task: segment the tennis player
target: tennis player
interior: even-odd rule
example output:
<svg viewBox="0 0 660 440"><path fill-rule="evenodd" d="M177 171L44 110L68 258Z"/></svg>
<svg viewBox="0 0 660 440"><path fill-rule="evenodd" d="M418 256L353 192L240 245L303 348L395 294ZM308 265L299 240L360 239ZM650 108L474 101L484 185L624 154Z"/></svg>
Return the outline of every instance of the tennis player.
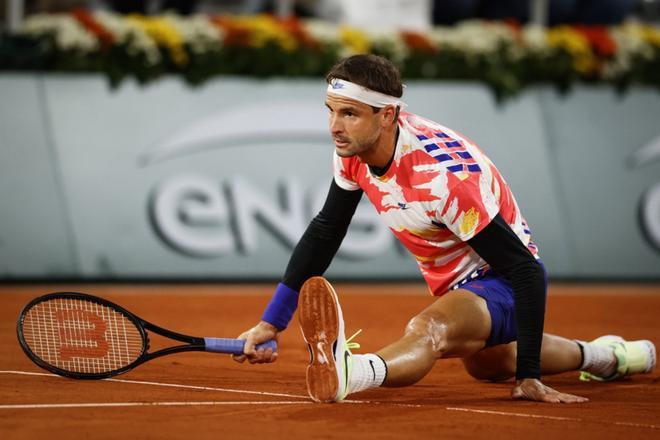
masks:
<svg viewBox="0 0 660 440"><path fill-rule="evenodd" d="M326 103L329 113L329 127L335 145L334 176L324 207L312 221L294 250L285 273L259 323L238 337L246 339L244 355L235 357L238 362L263 363L275 361L278 355L270 350L254 350L255 345L274 338L286 328L300 303L299 321L312 358L306 374L309 395L318 402L342 401L348 394L380 386L395 387L412 385L424 377L439 358L461 357L468 373L479 380L497 381L516 378L511 394L512 398L548 402L586 402L586 398L560 392L541 383L541 376L582 369L582 378L606 381L637 373L649 373L655 366L655 346L649 341L626 341L618 336L607 335L588 343L543 333L547 283L546 273L528 226L507 183L492 162L470 139L455 131L404 110L403 88L398 70L388 60L372 55L356 55L338 62L328 74ZM332 287L322 276L336 254L363 193L367 196L383 220L415 258L432 294L439 298L410 320L401 338L376 353L352 354L355 343L346 339L340 304Z"/></svg>

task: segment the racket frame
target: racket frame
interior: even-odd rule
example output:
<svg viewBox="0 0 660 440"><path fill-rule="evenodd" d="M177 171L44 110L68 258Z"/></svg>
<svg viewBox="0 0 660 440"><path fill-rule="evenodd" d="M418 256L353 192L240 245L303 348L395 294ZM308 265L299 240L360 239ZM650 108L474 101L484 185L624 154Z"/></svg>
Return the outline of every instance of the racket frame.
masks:
<svg viewBox="0 0 660 440"><path fill-rule="evenodd" d="M102 379L122 374L149 360L162 356L178 352L193 351L205 351L205 343L204 338L193 337L162 328L141 318L122 307L108 300L92 295L76 292L54 292L34 299L24 306L19 315L17 322L17 335L21 348L32 361L39 366L49 371L62 376L78 379ZM23 323L29 310L40 303L58 299L75 299L87 301L108 307L120 313L131 321L139 331L143 344L141 353L134 361L127 365L117 369L99 373L74 372L62 369L48 363L32 352L25 338L23 330ZM146 330L186 344L167 347L154 352L148 352L150 340Z"/></svg>

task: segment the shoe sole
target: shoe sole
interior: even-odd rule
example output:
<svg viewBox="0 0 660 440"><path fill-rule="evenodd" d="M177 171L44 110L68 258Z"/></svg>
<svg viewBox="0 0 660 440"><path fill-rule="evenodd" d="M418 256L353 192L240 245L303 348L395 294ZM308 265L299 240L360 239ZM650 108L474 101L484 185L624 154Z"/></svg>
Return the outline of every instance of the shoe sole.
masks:
<svg viewBox="0 0 660 440"><path fill-rule="evenodd" d="M324 403L336 401L339 387L339 381L336 364L333 353L334 344L339 335L339 312L337 306L338 302L333 289L323 277L313 277L306 281L300 292L299 322L305 342L309 345L311 360L306 372L306 381L309 396L315 401Z"/></svg>
<svg viewBox="0 0 660 440"><path fill-rule="evenodd" d="M656 350L655 346L651 341L647 340L641 340L640 343L646 345L649 353L649 358L645 370L641 374L646 374L650 373L654 370L656 363Z"/></svg>

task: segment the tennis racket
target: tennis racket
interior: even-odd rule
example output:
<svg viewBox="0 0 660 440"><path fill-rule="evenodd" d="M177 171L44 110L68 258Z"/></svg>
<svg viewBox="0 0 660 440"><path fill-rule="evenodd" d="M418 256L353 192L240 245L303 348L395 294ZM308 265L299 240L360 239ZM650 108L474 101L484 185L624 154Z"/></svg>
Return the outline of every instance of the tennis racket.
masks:
<svg viewBox="0 0 660 440"><path fill-rule="evenodd" d="M196 337L180 334L160 327L143 320L122 307L104 299L83 293L59 292L38 297L26 305L21 312L17 324L17 334L20 345L28 357L39 366L58 375L78 379L101 379L122 374L145 362L158 357L184 351L203 351L241 355L246 341L239 339ZM186 344L168 347L149 353L149 335L149 331ZM272 340L255 347L277 351L276 341Z"/></svg>

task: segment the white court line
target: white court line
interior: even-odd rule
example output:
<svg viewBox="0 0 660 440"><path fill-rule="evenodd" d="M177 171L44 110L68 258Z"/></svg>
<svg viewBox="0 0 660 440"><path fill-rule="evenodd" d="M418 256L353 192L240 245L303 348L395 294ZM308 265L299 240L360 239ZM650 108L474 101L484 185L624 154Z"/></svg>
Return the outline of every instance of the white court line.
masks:
<svg viewBox="0 0 660 440"><path fill-rule="evenodd" d="M193 401L189 402L183 401L180 402L175 401L171 402L126 402L104 403L74 403L52 404L18 404L0 405L0 409L42 409L65 408L85 408L108 407L128 407L151 406L207 406L230 405L302 405L311 404L314 402L296 401Z"/></svg>
<svg viewBox="0 0 660 440"><path fill-rule="evenodd" d="M245 390L232 389L200 386L165 383L133 380L117 379L101 379L106 381L146 385L201 390L227 392L231 393L250 394L280 397L284 397L305 399L309 399L308 396L266 392ZM20 371L10 371L2 370L0 374L11 374L22 375L43 376L61 378L63 377L54 374Z"/></svg>
<svg viewBox="0 0 660 440"><path fill-rule="evenodd" d="M482 410L465 408L447 407L446 410L453 411L457 411L487 414L509 416L518 417L535 418L551 420L569 421L582 423L591 421L579 418L578 418L538 415L534 414L516 413L488 410ZM633 427L655 429L660 429L660 425L647 424L628 422L618 422L610 421L594 420L593 423L606 424L612 425Z"/></svg>
<svg viewBox="0 0 660 440"><path fill-rule="evenodd" d="M261 395L279 397L285 397L303 399L309 403L309 396L287 394L244 390L188 385L166 383L143 381L119 379L101 379L107 381L145 385L201 390L227 392L232 393ZM384 404L394 406L419 408L423 405L398 403L390 402L380 402L356 400L345 400L341 403L356 404ZM59 378L64 378L61 376L49 373L44 373L20 371L0 370L0 374L10 374L36 376L43 376Z"/></svg>
<svg viewBox="0 0 660 440"><path fill-rule="evenodd" d="M263 392L259 391L244 390L212 387L176 384L155 382L119 379L105 379L103 380L114 382L148 385L192 389L200 390L217 391L232 393L263 395L267 396L284 397L297 398L306 400L310 397L301 395L294 395L282 393Z"/></svg>
<svg viewBox="0 0 660 440"><path fill-rule="evenodd" d="M537 418L553 420L570 421L581 422L584 420L577 418L550 416L532 414L518 413L503 412L490 410L482 410L465 408L447 407L446 410L453 411L471 412L476 413L498 415L511 416L533 418Z"/></svg>

